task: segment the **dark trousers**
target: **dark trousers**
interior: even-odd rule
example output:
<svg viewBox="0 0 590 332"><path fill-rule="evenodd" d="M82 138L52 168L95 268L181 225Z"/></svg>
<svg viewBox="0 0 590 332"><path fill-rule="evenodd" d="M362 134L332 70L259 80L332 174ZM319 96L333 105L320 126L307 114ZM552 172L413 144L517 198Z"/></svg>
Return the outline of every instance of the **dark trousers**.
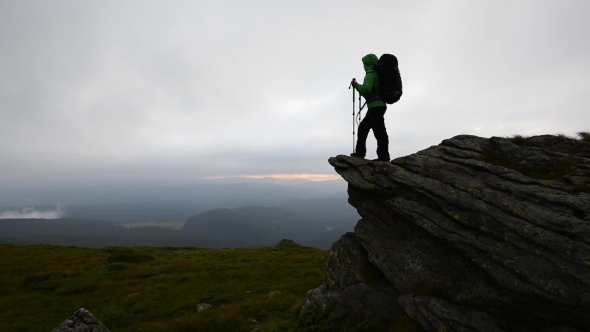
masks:
<svg viewBox="0 0 590 332"><path fill-rule="evenodd" d="M385 160L389 160L390 158L388 147L388 137L384 121L384 115L386 111L386 106L377 107L369 108L366 115L359 125L358 130L358 138L356 146L356 153L360 155L366 155L366 141L369 131L372 129L377 142L377 153L378 159Z"/></svg>

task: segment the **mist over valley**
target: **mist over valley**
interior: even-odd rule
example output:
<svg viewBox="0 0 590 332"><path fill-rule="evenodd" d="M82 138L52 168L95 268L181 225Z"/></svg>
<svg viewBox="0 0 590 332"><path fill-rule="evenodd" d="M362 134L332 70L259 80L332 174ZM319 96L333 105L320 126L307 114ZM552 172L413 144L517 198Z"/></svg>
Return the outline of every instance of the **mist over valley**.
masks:
<svg viewBox="0 0 590 332"><path fill-rule="evenodd" d="M345 183L341 181L322 181L259 179L221 179L204 181L190 185L126 185L21 187L9 194L3 191L0 212L0 243L42 243L71 246L95 247L118 246L227 247L249 247L271 245L286 237L304 245L327 248L342 234L353 229L358 217L357 211L348 204ZM18 205L18 201L31 204Z"/></svg>

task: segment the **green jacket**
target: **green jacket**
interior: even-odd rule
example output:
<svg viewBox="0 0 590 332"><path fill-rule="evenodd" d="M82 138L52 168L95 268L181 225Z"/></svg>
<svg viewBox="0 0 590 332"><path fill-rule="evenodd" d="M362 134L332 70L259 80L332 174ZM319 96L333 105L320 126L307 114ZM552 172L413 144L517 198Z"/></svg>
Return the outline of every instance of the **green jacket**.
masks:
<svg viewBox="0 0 590 332"><path fill-rule="evenodd" d="M354 84L354 88L366 99L373 97L378 91L379 85L379 80L376 72L374 68L378 60L377 56L373 54L368 54L362 58L362 60L366 74L363 81L362 85L358 83ZM382 100L379 99L368 103L368 108L376 107L381 106L386 106L386 103Z"/></svg>

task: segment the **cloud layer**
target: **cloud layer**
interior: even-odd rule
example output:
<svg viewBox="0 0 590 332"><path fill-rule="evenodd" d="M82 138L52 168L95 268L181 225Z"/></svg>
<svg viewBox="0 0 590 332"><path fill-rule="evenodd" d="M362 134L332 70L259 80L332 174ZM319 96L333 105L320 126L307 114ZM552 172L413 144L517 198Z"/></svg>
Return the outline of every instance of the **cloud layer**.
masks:
<svg viewBox="0 0 590 332"><path fill-rule="evenodd" d="M403 100L389 108L386 115L392 158L410 154L458 134L490 136L566 133L588 130L590 122L590 46L585 35L590 29L590 1L552 1L524 0L499 4L494 1L374 1L362 4L351 1L299 1L288 4L274 1L224 1L207 3L199 1L8 1L0 2L0 156L0 183L36 181L174 180L247 174L334 173L326 161L329 156L352 152L352 100L348 84L351 78L363 79L361 57L368 53L393 53L399 58L404 88ZM375 140L369 136L368 152L375 151Z"/></svg>

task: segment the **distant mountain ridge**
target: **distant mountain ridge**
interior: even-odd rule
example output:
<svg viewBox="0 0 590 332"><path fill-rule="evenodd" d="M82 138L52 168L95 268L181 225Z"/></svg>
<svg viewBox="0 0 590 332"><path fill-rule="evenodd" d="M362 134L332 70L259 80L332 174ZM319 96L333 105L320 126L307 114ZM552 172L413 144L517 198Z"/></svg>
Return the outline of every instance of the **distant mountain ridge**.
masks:
<svg viewBox="0 0 590 332"><path fill-rule="evenodd" d="M308 246L327 248L344 232L352 230L358 218L356 210L350 206L344 198L330 197L326 198L290 201L277 206L256 207L248 206L233 209L222 208L206 211L189 217L182 230L167 229L159 227L125 228L108 221L81 218L45 219L0 219L0 243L42 243L91 247L120 246L185 246L214 248L227 247L246 247L272 245L283 238L289 238Z"/></svg>
<svg viewBox="0 0 590 332"><path fill-rule="evenodd" d="M299 241L303 241L325 231L321 226L301 217L282 207L243 207L235 209L218 209L205 212L197 216L188 219L183 229L186 233L193 233L213 239L228 239L234 242L240 243L244 246L269 245L277 242L286 237Z"/></svg>
<svg viewBox="0 0 590 332"><path fill-rule="evenodd" d="M193 235L189 236L177 231L153 227L145 228L129 229L118 226L113 223L103 221L66 218L62 219L0 219L0 243L26 243L30 244L37 243L72 246L89 247L130 246L194 246L215 248L232 246L232 243L221 240L213 241Z"/></svg>

